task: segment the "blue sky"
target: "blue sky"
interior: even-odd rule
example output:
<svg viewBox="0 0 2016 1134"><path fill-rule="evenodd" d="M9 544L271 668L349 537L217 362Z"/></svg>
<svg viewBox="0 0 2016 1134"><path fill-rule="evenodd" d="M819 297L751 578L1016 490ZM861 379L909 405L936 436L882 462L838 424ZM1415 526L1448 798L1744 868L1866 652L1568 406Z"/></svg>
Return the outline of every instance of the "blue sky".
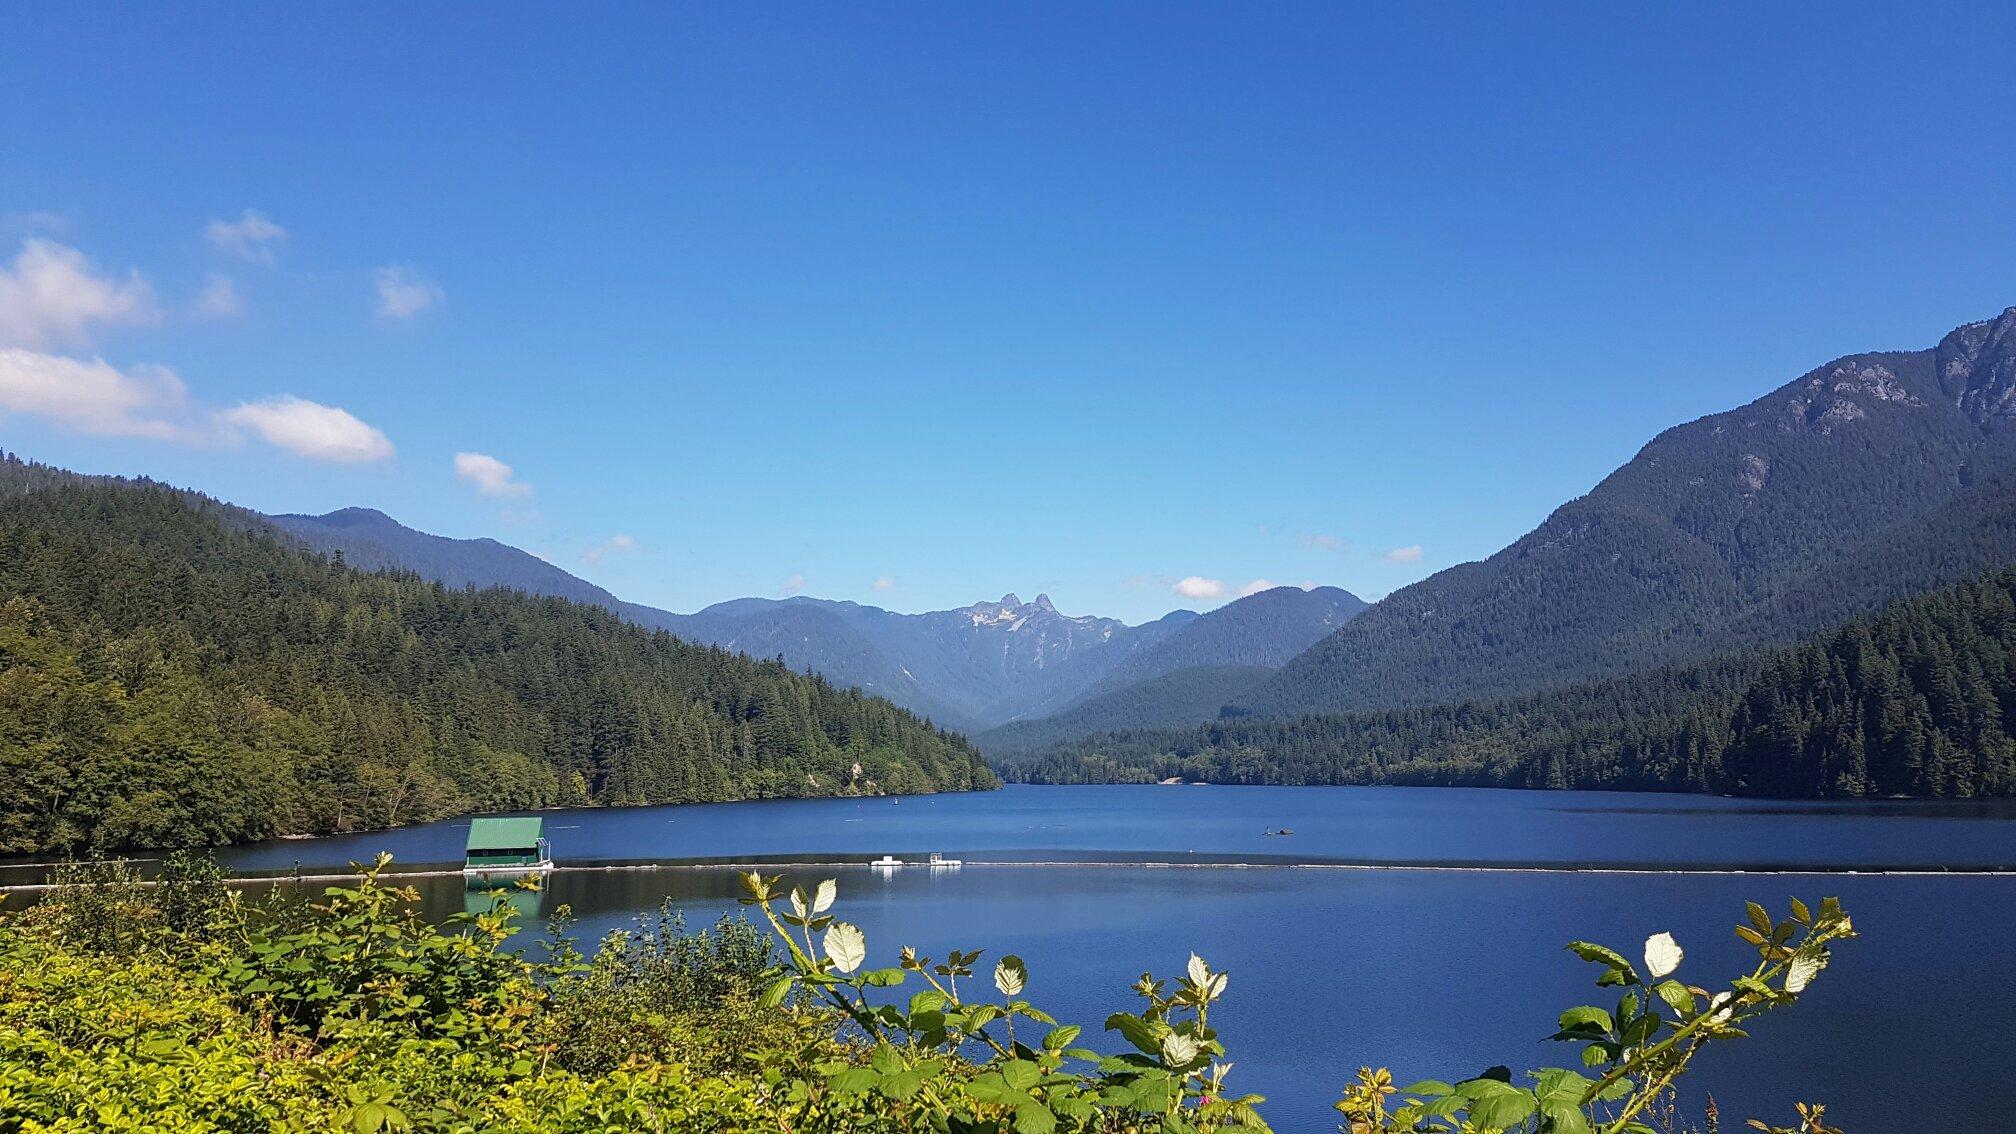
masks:
<svg viewBox="0 0 2016 1134"><path fill-rule="evenodd" d="M2016 302L2014 8L1765 6L930 5L264 7L81 4L0 8L0 448L87 471L146 473L270 512L372 505L425 530L514 542L633 599L681 610L744 594L804 593L917 610L1047 590L1063 610L1145 619L1178 605L1208 608L1256 580L1339 584L1371 598L1507 543L1669 425L1741 403L1843 352L1919 346Z"/></svg>

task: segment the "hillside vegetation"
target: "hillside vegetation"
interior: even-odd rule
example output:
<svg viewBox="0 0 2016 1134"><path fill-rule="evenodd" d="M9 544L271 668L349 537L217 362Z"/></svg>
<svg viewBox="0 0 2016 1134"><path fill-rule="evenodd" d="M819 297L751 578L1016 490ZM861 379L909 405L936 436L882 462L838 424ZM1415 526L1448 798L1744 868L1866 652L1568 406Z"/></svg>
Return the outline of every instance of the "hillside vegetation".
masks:
<svg viewBox="0 0 2016 1134"><path fill-rule="evenodd" d="M1743 648L1789 644L1897 599L2016 562L2016 313L2015 307L1994 319L1959 327L1930 350L1853 355L1827 364L1744 407L1667 430L1585 496L1566 503L1530 533L1486 560L1443 571L1375 604L1250 693L1239 706L1259 716L1285 718L1308 712L1350 712L1493 699L1684 663Z"/></svg>
<svg viewBox="0 0 2016 1134"><path fill-rule="evenodd" d="M728 1134L1178 1134L1267 1129L1263 1097L1237 1092L1242 1077L1214 1025L1228 994L1228 975L1194 954L1175 977L1142 976L1132 1005L1105 1018L1105 1036L1039 1008L1046 985L1020 958L956 950L940 961L869 939L847 920L835 882L784 892L779 878L744 877L756 922L731 918L698 935L666 917L608 935L588 957L562 931L542 962L510 950L511 904L435 927L416 916L413 892L386 884L383 857L351 887L332 887L311 907L278 894L255 904L221 886L214 865L170 860L161 886L144 891L116 868L76 877L27 914L0 918L0 1129L107 1133L270 1134L311 1131ZM1733 982L1700 985L1670 933L1651 936L1638 959L1589 941L1568 946L1589 965L1599 1003L1570 1007L1555 1020L1553 1060L1529 1049L1512 1064L1567 1063L1513 1074L1506 1065L1403 1087L1388 1070L1335 1068L1344 1096L1335 1104L1350 1134L1647 1134L1676 1111L1677 1087L1701 1051L1742 1041L1758 1017L1798 1002L1855 930L1837 901L1793 902L1782 921L1753 903L1735 932L1757 956Z"/></svg>
<svg viewBox="0 0 2016 1134"><path fill-rule="evenodd" d="M364 574L297 546L248 513L152 483L80 477L6 458L0 464L0 853L198 845L411 823L478 809L984 788L997 782L965 740L935 730L904 710L783 667L641 630L598 608L504 590L455 590L405 574Z"/></svg>
<svg viewBox="0 0 2016 1134"><path fill-rule="evenodd" d="M1234 718L1191 729L1114 731L1007 761L1009 778L1038 782L1145 782L1173 776L1225 783L1280 784L1384 783L1706 791L1794 797L1970 797L2016 795L2016 569L1905 600L1792 648L1755 651L1523 697L1372 713L1311 715L1275 721Z"/></svg>

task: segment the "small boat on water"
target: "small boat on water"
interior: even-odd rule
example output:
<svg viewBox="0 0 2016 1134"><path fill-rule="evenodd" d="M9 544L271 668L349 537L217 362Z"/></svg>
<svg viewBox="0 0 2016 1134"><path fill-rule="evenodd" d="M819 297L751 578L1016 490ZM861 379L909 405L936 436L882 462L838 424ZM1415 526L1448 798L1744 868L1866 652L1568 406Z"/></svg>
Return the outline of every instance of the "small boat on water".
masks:
<svg viewBox="0 0 2016 1134"><path fill-rule="evenodd" d="M964 865L962 860L947 858L938 852L934 852L929 855L928 865L932 867L958 867Z"/></svg>
<svg viewBox="0 0 2016 1134"><path fill-rule="evenodd" d="M904 865L903 861L891 855L886 855L873 861L870 865L879 869L893 869Z"/></svg>

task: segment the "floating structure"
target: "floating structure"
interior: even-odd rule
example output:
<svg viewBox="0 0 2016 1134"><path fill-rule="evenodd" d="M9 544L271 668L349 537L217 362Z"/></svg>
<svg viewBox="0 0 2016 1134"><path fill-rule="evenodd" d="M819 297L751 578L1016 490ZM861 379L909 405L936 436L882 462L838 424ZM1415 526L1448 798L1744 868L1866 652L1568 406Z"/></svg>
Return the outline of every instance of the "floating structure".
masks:
<svg viewBox="0 0 2016 1134"><path fill-rule="evenodd" d="M958 867L964 865L962 860L948 858L934 851L928 858L928 865L932 867Z"/></svg>
<svg viewBox="0 0 2016 1134"><path fill-rule="evenodd" d="M466 847L464 878L468 886L485 888L505 886L521 878L550 872L554 867L548 842L542 835L543 819L536 817L478 818L472 820Z"/></svg>
<svg viewBox="0 0 2016 1134"><path fill-rule="evenodd" d="M891 855L885 855L869 864L878 869L894 869L905 864L901 860Z"/></svg>

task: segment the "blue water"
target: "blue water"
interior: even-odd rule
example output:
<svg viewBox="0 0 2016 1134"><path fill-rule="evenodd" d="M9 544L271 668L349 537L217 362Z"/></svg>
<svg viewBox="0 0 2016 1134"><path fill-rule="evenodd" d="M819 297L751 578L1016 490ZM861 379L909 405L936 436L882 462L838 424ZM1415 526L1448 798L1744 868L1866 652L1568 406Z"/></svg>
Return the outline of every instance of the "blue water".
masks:
<svg viewBox="0 0 2016 1134"><path fill-rule="evenodd" d="M1719 867L2016 868L2016 800L1969 803L1783 803L1675 795L1422 788L1130 786L1066 787L1012 786L996 792L876 799L804 800L546 812L547 831L558 858L571 862L758 857L920 855L936 850L968 858L1043 860L1138 857L1335 862ZM233 849L224 858L242 869L336 866L390 849L405 864L459 862L468 823L465 818L401 830L307 841L277 841Z"/></svg>
<svg viewBox="0 0 2016 1134"><path fill-rule="evenodd" d="M1232 975L1226 1004L1215 1018L1236 1064L1232 1084L1271 1097L1264 1109L1280 1131L1334 1131L1333 1100L1358 1065L1390 1065L1401 1079L1464 1077L1496 1062L1522 1069L1575 1062L1574 1049L1542 1042L1565 1006L1609 1002L1593 988L1593 970L1561 949L1571 937L1609 942L1634 956L1646 935L1671 930L1689 951L1681 976L1711 986L1754 957L1730 935L1746 898L1782 909L1787 896L1839 895L1862 931L1796 1008L1761 1021L1751 1039L1708 1054L1684 1091L1692 1113L1712 1090L1729 1131L1753 1115L1789 1124L1793 1099L1828 1102L1829 1118L1852 1133L2000 1131L2016 1102L2015 1043L2016 877L1698 873L1672 874L1236 868L1163 869L1115 864L1066 867L1026 865L880 871L853 864L784 869L795 881L840 878L840 914L868 932L872 964L889 964L903 943L938 957L952 947L1019 953L1030 963L1034 1001L1093 1033L1109 1012L1134 1006L1127 986L1146 968L1174 974L1193 949ZM1979 867L2016 865L2016 810L2006 805L1784 805L1686 797L1429 789L1026 787L991 793L896 800L802 801L546 813L560 861L864 857L937 851L973 860L1305 861L1722 867ZM697 925L738 907L732 870L689 866L666 870L556 873L532 913L570 904L586 942L670 900ZM391 849L404 865L457 860L466 823L454 822L396 832L240 848L227 857L241 869L330 866ZM422 882L429 911L445 914L467 901L457 877Z"/></svg>

